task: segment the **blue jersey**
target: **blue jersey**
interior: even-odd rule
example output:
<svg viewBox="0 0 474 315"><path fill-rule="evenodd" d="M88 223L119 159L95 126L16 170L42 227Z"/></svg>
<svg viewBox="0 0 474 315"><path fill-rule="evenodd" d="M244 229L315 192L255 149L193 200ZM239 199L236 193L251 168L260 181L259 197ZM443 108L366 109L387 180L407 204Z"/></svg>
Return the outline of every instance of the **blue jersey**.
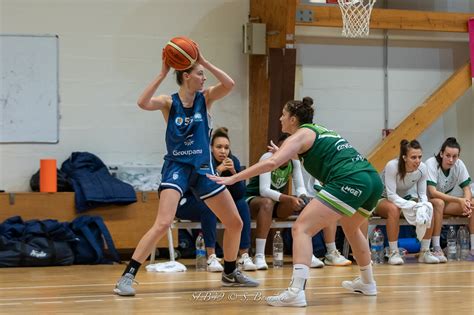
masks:
<svg viewBox="0 0 474 315"><path fill-rule="evenodd" d="M192 108L184 108L177 92L172 95L172 102L167 124L166 137L167 154L164 156L165 160L174 161L194 166L194 168L199 174L214 173L211 156L210 143L210 124L204 95L200 92L196 92Z"/></svg>

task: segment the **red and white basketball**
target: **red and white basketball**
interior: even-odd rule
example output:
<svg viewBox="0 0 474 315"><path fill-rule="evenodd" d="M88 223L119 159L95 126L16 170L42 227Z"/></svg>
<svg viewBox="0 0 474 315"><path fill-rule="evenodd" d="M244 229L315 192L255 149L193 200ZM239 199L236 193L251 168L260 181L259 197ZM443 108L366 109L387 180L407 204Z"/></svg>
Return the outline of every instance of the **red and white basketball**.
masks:
<svg viewBox="0 0 474 315"><path fill-rule="evenodd" d="M197 44L192 40L188 38L183 36L179 36L171 39L166 45L163 51L163 57L166 63L171 67L177 70L185 70L191 67L197 61L199 54L199 50Z"/></svg>

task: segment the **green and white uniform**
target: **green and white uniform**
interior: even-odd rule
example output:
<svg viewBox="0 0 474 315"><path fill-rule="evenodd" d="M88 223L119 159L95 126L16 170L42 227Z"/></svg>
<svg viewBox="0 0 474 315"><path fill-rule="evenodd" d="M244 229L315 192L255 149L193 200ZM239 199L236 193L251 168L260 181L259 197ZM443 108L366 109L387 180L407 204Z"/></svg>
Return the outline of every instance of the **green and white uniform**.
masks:
<svg viewBox="0 0 474 315"><path fill-rule="evenodd" d="M375 207L380 197L383 190L383 185L377 172L369 162L360 154L343 138L337 133L317 124L304 124L299 128L308 128L316 133L316 137L314 143L310 149L299 156L305 169L311 175L323 183L322 190L315 196L320 200L342 215L351 216L357 211L363 216L368 217Z"/></svg>
<svg viewBox="0 0 474 315"><path fill-rule="evenodd" d="M455 162L454 166L445 173L439 165L435 157L430 157L425 163L428 169L428 175L427 184L431 186L435 186L437 191L450 195L458 197L463 197L463 193L462 189L471 184L471 179L469 175L468 171L463 161L459 159ZM457 187L462 188L460 189L456 189Z"/></svg>
<svg viewBox="0 0 474 315"><path fill-rule="evenodd" d="M405 173L405 178L401 179L398 173L398 167L399 163L398 159L393 159L387 163L382 173L381 178L384 185L384 190L382 194L382 197L389 200L399 208L404 209L413 208L413 201L422 202L428 202L426 181L427 183L428 171L425 163L421 162L418 168L414 171Z"/></svg>
<svg viewBox="0 0 474 315"><path fill-rule="evenodd" d="M297 196L304 194L307 195L306 189L304 186L301 168L301 164L299 160L290 160L288 164L269 172L251 178L247 186L246 197L246 201L248 202L256 196L266 197L278 202L281 194L284 192L287 187L291 175L296 191ZM272 156L272 152L267 152L260 157L260 161L267 159Z"/></svg>

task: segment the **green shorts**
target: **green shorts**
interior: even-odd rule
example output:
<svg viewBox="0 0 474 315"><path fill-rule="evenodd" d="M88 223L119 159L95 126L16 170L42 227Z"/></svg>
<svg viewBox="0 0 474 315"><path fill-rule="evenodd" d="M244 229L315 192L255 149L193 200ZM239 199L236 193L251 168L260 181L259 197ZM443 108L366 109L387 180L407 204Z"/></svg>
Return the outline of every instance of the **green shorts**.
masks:
<svg viewBox="0 0 474 315"><path fill-rule="evenodd" d="M374 209L383 191L383 184L378 173L374 172L361 171L350 175L324 184L321 191L315 197L340 214L349 217L358 212L363 216L368 218Z"/></svg>

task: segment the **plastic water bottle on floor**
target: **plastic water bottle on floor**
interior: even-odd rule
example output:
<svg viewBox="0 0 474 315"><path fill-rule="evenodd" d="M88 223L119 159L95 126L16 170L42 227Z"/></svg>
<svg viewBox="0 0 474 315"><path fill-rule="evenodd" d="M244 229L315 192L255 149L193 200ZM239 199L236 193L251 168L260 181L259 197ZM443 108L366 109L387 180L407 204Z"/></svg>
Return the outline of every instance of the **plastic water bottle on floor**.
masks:
<svg viewBox="0 0 474 315"><path fill-rule="evenodd" d="M206 271L207 269L207 265L206 250L204 240L202 233L199 233L199 234L196 240L196 271Z"/></svg>
<svg viewBox="0 0 474 315"><path fill-rule="evenodd" d="M283 240L279 230L278 232L277 230L273 239L273 267L275 268L279 268L283 267Z"/></svg>
<svg viewBox="0 0 474 315"><path fill-rule="evenodd" d="M468 231L465 226L461 226L458 231L457 233L457 237L458 245L460 249L460 254L458 258L461 260L466 260L469 254L470 249L470 245L469 242L470 236Z"/></svg>
<svg viewBox="0 0 474 315"><path fill-rule="evenodd" d="M450 226L447 235L447 258L449 261L453 261L457 259L457 246L456 237L457 239L456 233L453 226Z"/></svg>
<svg viewBox="0 0 474 315"><path fill-rule="evenodd" d="M384 262L384 236L382 232L379 228L375 228L375 229L372 234L370 240L370 244L371 258L374 264L383 264Z"/></svg>

